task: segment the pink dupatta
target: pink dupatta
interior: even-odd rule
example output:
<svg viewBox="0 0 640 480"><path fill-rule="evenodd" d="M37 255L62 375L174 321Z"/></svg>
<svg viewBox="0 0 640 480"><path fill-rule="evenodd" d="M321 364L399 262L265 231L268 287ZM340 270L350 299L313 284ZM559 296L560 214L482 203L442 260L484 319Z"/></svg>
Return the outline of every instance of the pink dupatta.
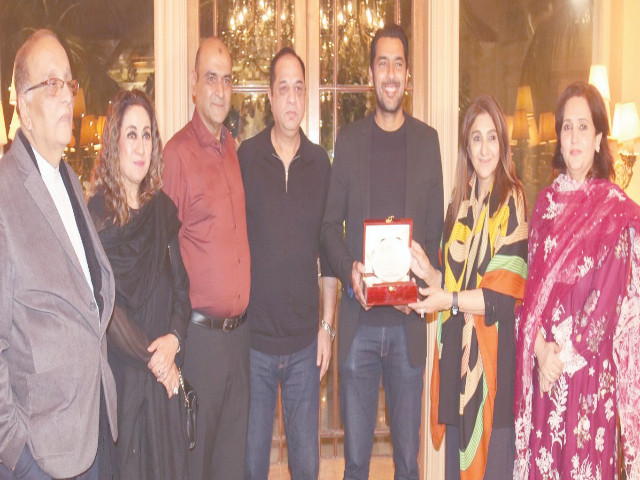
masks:
<svg viewBox="0 0 640 480"><path fill-rule="evenodd" d="M514 400L516 439L515 479L558 479L563 478L612 479L617 477L616 438L616 410L620 417L628 479L640 479L640 208L610 181L595 179L580 184L561 174L551 186L540 193L532 218L529 240L529 272L523 304L516 319L517 353L516 387ZM533 346L539 329L548 341L554 340L563 347L564 372L549 394L540 395Z"/></svg>

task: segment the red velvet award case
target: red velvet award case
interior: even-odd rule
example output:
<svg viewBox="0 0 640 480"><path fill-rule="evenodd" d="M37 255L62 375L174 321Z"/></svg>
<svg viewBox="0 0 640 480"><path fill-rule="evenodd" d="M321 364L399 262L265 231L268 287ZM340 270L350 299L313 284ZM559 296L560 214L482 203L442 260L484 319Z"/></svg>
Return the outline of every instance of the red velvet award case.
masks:
<svg viewBox="0 0 640 480"><path fill-rule="evenodd" d="M381 220L364 220L363 256L365 271L363 278L363 292L367 306L386 305L406 305L417 301L418 295L417 285L410 280L410 249L413 223L412 219L397 219L391 217Z"/></svg>

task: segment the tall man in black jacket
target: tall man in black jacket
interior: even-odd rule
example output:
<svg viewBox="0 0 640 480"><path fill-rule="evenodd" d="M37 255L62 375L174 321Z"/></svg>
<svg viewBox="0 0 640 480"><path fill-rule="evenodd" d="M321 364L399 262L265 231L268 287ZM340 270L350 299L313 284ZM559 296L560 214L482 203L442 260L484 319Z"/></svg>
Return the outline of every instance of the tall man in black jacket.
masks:
<svg viewBox="0 0 640 480"><path fill-rule="evenodd" d="M308 140L300 128L305 106L305 66L293 49L285 47L271 60L269 98L275 123L241 145L238 154L245 189L247 228L251 258L251 290L247 317L251 334L250 369L251 398L245 468L245 479L267 479L268 475L274 414L278 382L282 388L289 463L292 479L318 479L318 434L319 383L329 364L337 288L337 280L330 271L320 246L320 230L330 175L330 165L326 152ZM318 311L319 305L317 260L319 255L322 275L323 314L319 326Z"/></svg>
<svg viewBox="0 0 640 480"><path fill-rule="evenodd" d="M379 383L382 378L389 413L396 479L417 479L422 390L426 353L426 324L406 307L366 307L361 289L363 240L363 223L365 219L395 217L413 219L413 239L424 248L432 264L438 265L438 251L443 221L443 197L442 172L438 136L434 129L415 119L402 110L402 101L408 77L408 40L403 30L397 25L388 25L376 33L371 46L369 75L374 87L376 100L375 113L344 127L338 135L327 203L322 225L322 240L331 266L341 280L344 291L340 311L339 361L341 376L341 406L345 432L345 479L367 479L375 426Z"/></svg>

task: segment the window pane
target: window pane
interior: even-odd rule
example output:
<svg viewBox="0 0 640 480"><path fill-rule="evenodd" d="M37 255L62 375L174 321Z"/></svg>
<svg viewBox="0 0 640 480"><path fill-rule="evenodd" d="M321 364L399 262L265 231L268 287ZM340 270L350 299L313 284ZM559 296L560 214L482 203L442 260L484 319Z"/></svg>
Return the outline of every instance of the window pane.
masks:
<svg viewBox="0 0 640 480"><path fill-rule="evenodd" d="M338 93L338 130L346 125L364 117L368 113L373 111L375 107L375 98L374 94L371 90L370 92L360 93Z"/></svg>
<svg viewBox="0 0 640 480"><path fill-rule="evenodd" d="M217 19L218 33L229 49L233 60L234 84L250 84L267 85L269 80L269 62L278 49L279 40L283 46L293 44L294 18L294 0L282 0L281 5L281 11L277 11L277 3L266 0L250 0L242 2L231 0L218 0L217 7Z"/></svg>
<svg viewBox="0 0 640 480"><path fill-rule="evenodd" d="M555 147L555 131L550 138L539 131L540 117L544 112L554 112L557 97L568 84L577 80L587 81L590 67L593 29L592 20L592 2L577 2L570 0L523 2L515 2L494 0L479 2L463 0L460 5L460 110L463 114L474 97L483 92L492 93L508 116L515 114L519 86L529 87L534 110L519 118L528 123L529 139L513 140L512 145L517 172L525 187L530 211L540 190L552 181L551 153Z"/></svg>
<svg viewBox="0 0 640 480"><path fill-rule="evenodd" d="M320 108L321 112L320 125L320 144L328 153L332 162L333 160L334 138L334 115L333 111L334 107L334 95L330 92L322 92L320 96L321 105Z"/></svg>
<svg viewBox="0 0 640 480"><path fill-rule="evenodd" d="M386 24L394 21L395 1L391 0L365 2L350 0L338 0L337 20L338 34L338 85L366 85L369 81L368 76L370 43L377 29Z"/></svg>
<svg viewBox="0 0 640 480"><path fill-rule="evenodd" d="M237 147L244 140L252 137L265 128L265 126L272 122L272 117L267 95L255 93L249 94L241 93L237 93L232 96L230 111L225 121L225 125L230 131L236 142Z"/></svg>
<svg viewBox="0 0 640 480"><path fill-rule="evenodd" d="M290 46L295 47L294 42L295 9L295 0L282 0L281 5L282 10L280 14L281 26L281 46Z"/></svg>
<svg viewBox="0 0 640 480"><path fill-rule="evenodd" d="M333 85L334 63L335 59L334 54L334 43L333 34L334 30L333 26L334 19L333 15L334 9L334 0L320 0L320 85Z"/></svg>

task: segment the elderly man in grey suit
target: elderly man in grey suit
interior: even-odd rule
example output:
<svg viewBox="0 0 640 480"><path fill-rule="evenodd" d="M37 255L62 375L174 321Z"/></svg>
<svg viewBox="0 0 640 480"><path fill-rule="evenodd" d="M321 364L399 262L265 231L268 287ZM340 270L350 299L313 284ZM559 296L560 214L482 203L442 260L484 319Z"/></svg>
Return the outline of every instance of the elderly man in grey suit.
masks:
<svg viewBox="0 0 640 480"><path fill-rule="evenodd" d="M79 85L72 78L67 54L52 31L40 30L29 37L17 53L14 66L15 82L21 126L9 151L0 162L0 474L1 480L66 478L97 479L100 453L104 454L110 425L113 436L117 436L115 383L107 361L106 329L113 309L114 295L113 275L84 202L82 189L75 174L60 157L71 138L73 99Z"/></svg>

